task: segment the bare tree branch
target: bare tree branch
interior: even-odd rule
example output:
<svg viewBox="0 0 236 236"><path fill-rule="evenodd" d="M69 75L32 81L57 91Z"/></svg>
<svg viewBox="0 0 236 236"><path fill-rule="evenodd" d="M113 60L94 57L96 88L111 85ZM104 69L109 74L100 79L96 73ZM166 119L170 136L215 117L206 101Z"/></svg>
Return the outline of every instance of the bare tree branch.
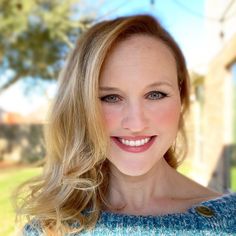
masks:
<svg viewBox="0 0 236 236"><path fill-rule="evenodd" d="M16 75L14 78L6 82L5 84L0 87L0 94L4 93L2 92L4 91L8 88L14 84L19 80L21 79L21 76L20 75Z"/></svg>

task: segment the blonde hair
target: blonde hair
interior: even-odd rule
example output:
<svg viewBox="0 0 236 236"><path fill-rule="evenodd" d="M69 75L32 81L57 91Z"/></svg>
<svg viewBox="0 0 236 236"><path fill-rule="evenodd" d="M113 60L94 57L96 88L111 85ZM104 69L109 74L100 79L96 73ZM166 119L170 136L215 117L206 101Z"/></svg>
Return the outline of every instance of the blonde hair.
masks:
<svg viewBox="0 0 236 236"><path fill-rule="evenodd" d="M189 81L185 61L181 51L176 43L170 35L153 17L146 15L139 15L135 16L123 17L117 19L96 24L80 37L59 78L59 87L45 131L46 148L47 152L46 163L43 173L40 177L20 187L30 186L29 194L25 196L24 200L18 208L18 212L36 218L40 223L46 232L58 235L70 230L67 222L79 221L78 231L93 227L97 221L103 204L106 204L105 197L109 182L109 171L106 157L109 144L109 140L105 132L98 96L99 77L106 56L113 46L121 41L138 34L147 35L158 39L168 46L175 58L176 62L182 106L182 113L180 125L180 130L184 135L183 126L183 115L189 105ZM164 156L171 167L176 168L179 162L175 154L175 150L172 146Z"/></svg>

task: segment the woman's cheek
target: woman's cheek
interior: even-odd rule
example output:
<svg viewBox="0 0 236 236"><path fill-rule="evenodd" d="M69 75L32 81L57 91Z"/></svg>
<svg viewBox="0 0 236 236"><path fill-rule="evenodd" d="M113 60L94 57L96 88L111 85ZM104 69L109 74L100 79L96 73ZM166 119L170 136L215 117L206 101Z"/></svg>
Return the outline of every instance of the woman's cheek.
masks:
<svg viewBox="0 0 236 236"><path fill-rule="evenodd" d="M117 124L121 116L121 113L120 109L117 108L112 106L113 105L103 105L102 108L103 115L105 122L105 126L109 129L115 126L117 126Z"/></svg>
<svg viewBox="0 0 236 236"><path fill-rule="evenodd" d="M154 111L152 111L152 116L156 123L161 125L162 127L165 126L174 126L178 127L180 115L181 107L179 104L180 103L169 103L171 104L167 104L164 106L160 106Z"/></svg>

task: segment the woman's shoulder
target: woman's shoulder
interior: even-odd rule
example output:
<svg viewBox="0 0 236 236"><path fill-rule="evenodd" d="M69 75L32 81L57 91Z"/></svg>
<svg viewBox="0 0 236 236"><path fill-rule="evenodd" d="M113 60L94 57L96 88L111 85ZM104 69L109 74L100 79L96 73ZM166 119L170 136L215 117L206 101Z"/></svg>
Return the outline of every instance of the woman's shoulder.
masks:
<svg viewBox="0 0 236 236"><path fill-rule="evenodd" d="M226 217L235 216L236 214L236 193L228 193L212 199L205 201L198 205L200 205L205 206L213 208L215 212L222 215L222 217ZM236 217L233 217L235 220L236 223Z"/></svg>
<svg viewBox="0 0 236 236"><path fill-rule="evenodd" d="M200 224L209 225L210 228L212 228L220 230L219 232L233 233L236 233L236 193L228 193L215 198L213 198L209 200L201 202L193 206L190 210L194 215L195 220L199 222Z"/></svg>
<svg viewBox="0 0 236 236"><path fill-rule="evenodd" d="M149 232L153 232L152 235L158 234L169 235L231 235L236 233L236 193L231 194L227 194L205 201L197 203L187 210L186 212L153 216L141 216L120 214L109 212L103 212L100 219L100 223L98 226L103 228L104 232L108 229L111 231L118 231L127 232L131 228L135 228L137 232L147 233L146 228ZM141 233L136 235L142 235Z"/></svg>

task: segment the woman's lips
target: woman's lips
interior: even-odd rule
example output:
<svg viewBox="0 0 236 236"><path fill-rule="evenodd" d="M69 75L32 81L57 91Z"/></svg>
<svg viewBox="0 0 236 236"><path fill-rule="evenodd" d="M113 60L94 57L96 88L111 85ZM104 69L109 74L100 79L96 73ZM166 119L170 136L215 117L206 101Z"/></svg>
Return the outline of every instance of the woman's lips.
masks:
<svg viewBox="0 0 236 236"><path fill-rule="evenodd" d="M115 136L111 137L111 138L118 147L125 151L135 153L143 152L147 150L154 142L157 136L147 136L129 137L126 136L122 137L113 137Z"/></svg>

